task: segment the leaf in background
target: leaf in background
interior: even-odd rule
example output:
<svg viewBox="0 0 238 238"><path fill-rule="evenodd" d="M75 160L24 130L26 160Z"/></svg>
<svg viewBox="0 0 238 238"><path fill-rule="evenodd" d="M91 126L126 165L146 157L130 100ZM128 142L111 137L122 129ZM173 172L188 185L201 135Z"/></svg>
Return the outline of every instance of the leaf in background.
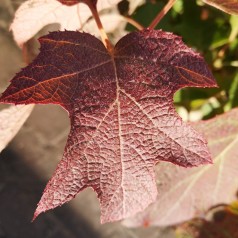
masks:
<svg viewBox="0 0 238 238"><path fill-rule="evenodd" d="M122 32L124 33L124 30L126 23L123 16L120 15L116 12L110 12L112 13L105 14L100 17L100 19L106 31L114 34L116 30L120 29L120 33ZM83 29L84 29L85 32L91 32L93 33L98 31L98 28L94 20L92 20L85 24ZM120 34L120 38L121 38L121 34Z"/></svg>
<svg viewBox="0 0 238 238"><path fill-rule="evenodd" d="M128 13L129 15L133 14L133 13L137 8L137 7L142 5L142 4L146 3L146 0L128 0L129 4L130 3L129 7L130 5Z"/></svg>
<svg viewBox="0 0 238 238"><path fill-rule="evenodd" d="M56 0L28 0L21 5L15 13L15 17L11 25L10 29L12 30L14 38L17 43L20 47L46 25L54 23L60 23L60 30L75 30L87 28L90 32L96 35L100 35L95 23L93 19L89 20L90 17L92 17L91 11L87 5L83 3L79 3L75 5L71 6L67 6L62 4ZM110 32L124 23L125 24L124 20L117 10L117 5L120 0L100 0L97 4L97 8L99 12L103 11L100 15L103 19L106 15L110 17L110 22L106 21L106 22L102 19L106 32ZM138 6L144 1L137 1ZM132 4L133 9L135 9L135 4ZM87 25L88 22L90 26Z"/></svg>
<svg viewBox="0 0 238 238"><path fill-rule="evenodd" d="M159 163L156 168L158 195L157 201L142 213L133 218L129 219L124 222L127 226L140 226L144 224L163 226L171 225L185 221L195 217L203 216L208 209L213 206L219 204L230 203L236 199L236 195L238 188L238 126L238 108L229 112L210 120L192 124L199 132L204 134L208 141L208 145L214 159L214 164L203 166L198 168L186 169L167 163Z"/></svg>
<svg viewBox="0 0 238 238"><path fill-rule="evenodd" d="M100 40L88 34L76 32L52 32L47 36L40 38L41 45L41 51L34 62L17 74L6 91L2 95L0 102L20 104L59 104L69 112L71 123L71 128L63 158L56 171L46 188L35 213L35 217L45 211L61 205L76 196L79 192L87 187L92 187L97 193L100 200L102 213L102 222L115 221L132 215L142 210L155 200L157 193L154 171L154 165L161 160L167 161L187 167L211 163L206 141L191 127L183 122L174 109L173 100L173 95L175 91L183 87L214 87L216 84L202 57L184 44L180 37L162 31L144 30L145 31L131 33L121 39L116 45L111 56Z"/></svg>
<svg viewBox="0 0 238 238"><path fill-rule="evenodd" d="M238 14L238 0L203 0L203 2L204 2L223 11L230 14Z"/></svg>
<svg viewBox="0 0 238 238"><path fill-rule="evenodd" d="M32 105L28 106L23 105L25 106L12 106L6 109L3 109L0 113L0 152L3 150L14 137L18 132L22 126L29 116L33 108L33 106Z"/></svg>

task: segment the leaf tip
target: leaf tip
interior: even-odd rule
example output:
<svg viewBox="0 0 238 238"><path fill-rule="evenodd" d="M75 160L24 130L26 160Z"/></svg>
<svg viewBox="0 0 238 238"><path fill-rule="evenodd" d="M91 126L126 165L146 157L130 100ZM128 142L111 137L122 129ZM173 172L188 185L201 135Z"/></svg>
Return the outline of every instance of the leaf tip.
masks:
<svg viewBox="0 0 238 238"><path fill-rule="evenodd" d="M210 156L206 158L204 158L204 160L197 166L202 165L209 165L213 164L213 161L211 156Z"/></svg>
<svg viewBox="0 0 238 238"><path fill-rule="evenodd" d="M207 164L213 164L213 160L211 155L207 157L209 158L208 159L204 161L204 165Z"/></svg>
<svg viewBox="0 0 238 238"><path fill-rule="evenodd" d="M34 222L37 217L42 213L46 211L46 209L43 209L38 203L38 205L35 211L31 222Z"/></svg>
<svg viewBox="0 0 238 238"><path fill-rule="evenodd" d="M40 215L41 212L39 212L36 210L31 221L32 222L34 222L36 218Z"/></svg>
<svg viewBox="0 0 238 238"><path fill-rule="evenodd" d="M103 218L101 215L100 222L102 225L108 222L105 218L104 220L104 216Z"/></svg>
<svg viewBox="0 0 238 238"><path fill-rule="evenodd" d="M208 165L213 164L213 160L211 155L209 151L204 157L203 155L203 158L199 161L197 161L199 162L191 166L199 167L197 166L204 165Z"/></svg>
<svg viewBox="0 0 238 238"><path fill-rule="evenodd" d="M209 87L218 88L219 88L219 85L218 85L216 80L214 78L212 82L209 86Z"/></svg>
<svg viewBox="0 0 238 238"><path fill-rule="evenodd" d="M125 216L119 217L113 217L107 216L101 213L100 220L100 222L102 225L108 223L114 222L121 221L126 218L129 218Z"/></svg>

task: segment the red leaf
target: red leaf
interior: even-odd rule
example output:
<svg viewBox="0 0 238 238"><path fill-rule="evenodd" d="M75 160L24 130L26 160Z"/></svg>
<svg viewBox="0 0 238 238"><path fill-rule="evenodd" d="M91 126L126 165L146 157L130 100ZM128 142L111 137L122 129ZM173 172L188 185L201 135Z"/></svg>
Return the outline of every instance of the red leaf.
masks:
<svg viewBox="0 0 238 238"><path fill-rule="evenodd" d="M36 211L35 218L40 213L58 206L70 200L86 187L92 187L97 193L101 204L102 222L118 220L132 215L142 210L155 200L157 193L154 171L154 165L161 160L167 161L187 167L211 163L206 141L190 126L185 124L177 114L173 105L173 93L180 88L188 86L199 87L208 87L217 86L203 59L182 43L181 38L170 33L152 30L143 31L131 33L121 39L117 44L111 56L102 43L96 38L86 33L72 32L53 32L41 38L41 52L34 62L16 75L8 89L2 94L1 101L6 103L25 104L35 103L40 104L59 104L69 112L71 123L71 131L68 139L63 158L56 171L46 188Z"/></svg>

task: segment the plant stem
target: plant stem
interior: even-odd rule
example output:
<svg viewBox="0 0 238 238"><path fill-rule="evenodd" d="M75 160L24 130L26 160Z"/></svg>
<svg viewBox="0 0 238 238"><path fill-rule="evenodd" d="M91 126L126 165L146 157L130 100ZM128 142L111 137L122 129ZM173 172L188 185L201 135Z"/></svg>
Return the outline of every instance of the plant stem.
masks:
<svg viewBox="0 0 238 238"><path fill-rule="evenodd" d="M130 17L128 16L124 16L125 20L139 30L143 30L144 28L145 27L141 25L141 24Z"/></svg>
<svg viewBox="0 0 238 238"><path fill-rule="evenodd" d="M97 10L95 6L92 4L91 0L84 0L84 3L86 3L90 9L97 25L98 29L99 29L102 40L103 43L109 52L112 53L113 51L113 47L104 29L101 21Z"/></svg>
<svg viewBox="0 0 238 238"><path fill-rule="evenodd" d="M165 6L158 14L152 22L149 27L149 28L154 29L160 21L172 7L175 4L176 0L169 0L167 4Z"/></svg>

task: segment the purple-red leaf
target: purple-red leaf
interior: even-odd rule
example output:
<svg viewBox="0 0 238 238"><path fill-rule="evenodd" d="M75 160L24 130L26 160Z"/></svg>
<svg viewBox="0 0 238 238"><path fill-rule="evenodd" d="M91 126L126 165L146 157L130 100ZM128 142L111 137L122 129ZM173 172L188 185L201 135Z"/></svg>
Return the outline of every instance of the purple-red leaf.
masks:
<svg viewBox="0 0 238 238"><path fill-rule="evenodd" d="M41 52L34 62L17 74L6 91L2 95L0 102L20 104L46 104L50 103L59 104L69 112L71 123L71 129L63 157L54 174L47 186L35 212L35 217L45 211L61 205L76 196L79 192L87 187L92 187L97 193L100 200L102 216L102 222L115 221L132 215L142 210L156 199L157 193L154 170L154 165L159 161L168 161L185 167L196 166L212 162L207 148L207 144L203 137L190 126L183 122L174 109L173 100L173 95L175 91L183 87L212 87L217 85L201 56L185 46L180 37L158 30L143 30L145 31L131 33L122 38L116 45L112 54L108 53L102 42L89 34L76 32L54 32L41 38Z"/></svg>
<svg viewBox="0 0 238 238"><path fill-rule="evenodd" d="M162 226L173 225L190 219L196 217L204 218L205 213L212 207L221 204L228 204L237 199L238 181L238 109L235 109L227 113L213 119L194 124L194 128L204 134L208 141L208 145L214 159L214 164L203 166L198 168L186 169L166 163L161 163L156 167L158 195L157 201L139 215L125 222L129 226L140 226L144 224Z"/></svg>

